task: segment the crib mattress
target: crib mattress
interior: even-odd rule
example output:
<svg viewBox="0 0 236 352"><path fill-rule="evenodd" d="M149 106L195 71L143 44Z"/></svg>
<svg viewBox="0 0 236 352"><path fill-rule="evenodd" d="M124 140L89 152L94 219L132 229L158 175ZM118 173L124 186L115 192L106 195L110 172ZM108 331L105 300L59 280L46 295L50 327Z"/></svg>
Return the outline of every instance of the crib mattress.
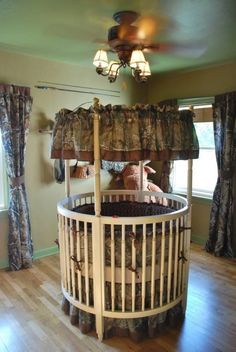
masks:
<svg viewBox="0 0 236 352"><path fill-rule="evenodd" d="M101 203L101 216L108 216L131 217L146 216L155 215L161 215L170 213L176 210L176 209L170 207L155 203L151 203L131 201L121 201L117 202L107 202ZM87 214L91 215L95 215L94 206L93 202L90 204L86 204L75 207L73 210L79 213Z"/></svg>

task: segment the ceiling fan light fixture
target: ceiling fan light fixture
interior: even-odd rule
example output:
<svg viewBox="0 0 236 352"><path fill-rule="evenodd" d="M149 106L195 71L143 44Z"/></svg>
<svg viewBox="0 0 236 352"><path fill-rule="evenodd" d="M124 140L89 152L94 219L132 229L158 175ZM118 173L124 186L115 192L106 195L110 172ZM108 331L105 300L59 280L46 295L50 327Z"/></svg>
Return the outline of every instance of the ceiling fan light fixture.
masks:
<svg viewBox="0 0 236 352"><path fill-rule="evenodd" d="M108 75L108 79L110 82L111 83L115 82L115 81L117 77L118 75L119 77L119 70L121 66L120 62L118 62L113 60L111 61L110 61L107 69L106 70L106 75Z"/></svg>
<svg viewBox="0 0 236 352"><path fill-rule="evenodd" d="M102 69L108 67L108 61L107 54L105 50L98 50L95 55L93 62L93 63L97 68L101 68Z"/></svg>
<svg viewBox="0 0 236 352"><path fill-rule="evenodd" d="M119 71L121 67L130 67L132 72L132 76L134 77L137 82L146 82L148 78L151 74L150 67L148 61L146 61L144 56L142 50L133 50L131 56L130 62L126 62L128 61L119 56L120 61L111 60L108 64L107 54L105 50L98 50L94 58L93 64L96 66L96 72L100 75L104 76L108 76L109 83L112 83L116 81L116 79L119 75Z"/></svg>
<svg viewBox="0 0 236 352"><path fill-rule="evenodd" d="M140 73L140 76L146 76L144 77L149 76L151 75L151 73L150 66L148 61L146 61L144 66Z"/></svg>
<svg viewBox="0 0 236 352"><path fill-rule="evenodd" d="M110 60L107 70L107 72L109 76L118 76L119 74L120 62L113 60L111 62Z"/></svg>
<svg viewBox="0 0 236 352"><path fill-rule="evenodd" d="M106 76L111 83L116 81L119 74L120 68L125 68L129 67L131 70L131 74L138 83L142 82L146 82L151 73L149 64L144 57L143 50L147 48L143 41L145 37L145 30L147 26L142 28L143 31L139 32L139 27L133 23L141 16L137 12L124 10L126 11L120 11L114 14L113 18L118 24L108 29L108 40L109 48L104 50L98 50L94 58L93 63L96 67L96 71L99 75ZM107 51L115 53L117 55L118 59L108 62Z"/></svg>
<svg viewBox="0 0 236 352"><path fill-rule="evenodd" d="M143 50L133 50L131 56L130 62L129 65L130 67L135 69L138 68L142 70L143 67L145 66L146 62L144 55L142 51Z"/></svg>

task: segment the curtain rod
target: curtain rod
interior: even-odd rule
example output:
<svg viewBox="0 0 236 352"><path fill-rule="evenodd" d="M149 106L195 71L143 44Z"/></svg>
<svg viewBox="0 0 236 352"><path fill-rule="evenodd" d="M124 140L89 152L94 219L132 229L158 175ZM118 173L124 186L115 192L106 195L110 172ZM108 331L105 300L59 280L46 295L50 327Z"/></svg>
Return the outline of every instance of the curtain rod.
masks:
<svg viewBox="0 0 236 352"><path fill-rule="evenodd" d="M117 95L104 93L97 92L85 91L76 90L72 89L60 88L52 86L35 85L34 87L38 89L48 90L47 89L62 91L78 93L89 94L103 96L115 97L119 98L120 96L121 95Z"/></svg>
<svg viewBox="0 0 236 352"><path fill-rule="evenodd" d="M93 90L105 91L115 93L120 93L120 91L118 90L113 90L101 88L97 88L93 87L82 86L67 84L59 83L44 81L37 81L40 83L53 85L60 86L71 87L75 88L79 88Z"/></svg>

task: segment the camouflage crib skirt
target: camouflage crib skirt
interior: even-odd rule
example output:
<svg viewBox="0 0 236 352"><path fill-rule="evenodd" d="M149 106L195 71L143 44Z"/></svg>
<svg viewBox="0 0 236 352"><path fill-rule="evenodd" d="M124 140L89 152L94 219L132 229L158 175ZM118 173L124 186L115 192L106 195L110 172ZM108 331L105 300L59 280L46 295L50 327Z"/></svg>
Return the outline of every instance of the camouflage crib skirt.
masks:
<svg viewBox="0 0 236 352"><path fill-rule="evenodd" d="M181 304L165 312L145 318L127 319L120 319L104 318L104 337L115 335L124 336L130 335L133 339L138 340L145 336L154 336L166 323L172 324L177 321L182 313ZM134 268L132 268L132 248L135 236L136 260L135 307L135 311L142 310L142 287L141 276L143 259L142 255L143 233L143 225L136 225L135 235L132 230L132 225L125 225L125 261L126 273L125 296L125 311L132 311L132 275ZM101 214L104 216L126 216L126 217L163 214L172 212L176 209L174 209L153 203L142 203L125 201L114 203L102 203L102 209ZM122 311L122 287L120 278L122 255L122 230L121 225L114 225L114 231L115 251L114 255L115 261L116 279L114 305L115 311ZM111 263L111 226L106 224L104 229L105 247L105 309L111 312L112 306L111 281L110 277ZM146 227L146 253L145 262L146 264L145 309L151 309L151 270L153 250L152 246L153 240L153 226L148 224ZM70 314L72 324L79 324L81 331L86 333L94 329L94 316L75 307L64 298L63 305L63 309ZM160 272L161 244L162 224L155 226L156 236L155 261L156 267L154 302L154 309L160 306ZM84 236L85 232L84 224L81 220L79 227L80 244L79 244L82 279L81 280L82 293L81 298L82 303L86 303L86 289L83 265L85 258ZM169 222L165 222L165 229L164 268L163 293L163 305L167 303L167 278L169 247ZM87 246L88 250L87 256L90 269L89 270L92 274L92 237L91 224L87 223L86 233L88 244ZM94 215L94 204L86 204L73 209L77 212ZM93 280L91 274L89 278L89 305L93 306ZM174 261L175 245L175 241L173 241L172 256ZM78 252L77 243L78 242L74 241L74 253ZM173 287L173 270L172 268L171 281L171 287ZM176 230L174 220L172 230L174 235ZM76 295L78 300L78 287L76 287ZM75 283L79 282L76 274ZM170 294L171 299L173 295L173 289Z"/></svg>

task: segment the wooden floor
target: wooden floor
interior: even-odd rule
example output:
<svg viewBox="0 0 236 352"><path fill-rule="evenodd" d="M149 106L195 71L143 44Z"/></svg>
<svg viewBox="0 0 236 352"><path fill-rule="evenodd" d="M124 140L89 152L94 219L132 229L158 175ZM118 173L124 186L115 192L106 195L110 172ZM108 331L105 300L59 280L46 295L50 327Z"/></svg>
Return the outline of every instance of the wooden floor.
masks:
<svg viewBox="0 0 236 352"><path fill-rule="evenodd" d="M114 338L106 340L101 343L93 336L82 335L78 329L70 324L69 319L60 309L61 298L60 287L59 260L57 255L36 260L32 269L15 272L0 271L0 352L14 351L29 352L84 351L123 351L152 352L156 351L205 352L236 352L236 262L221 258L217 258L206 253L198 245L193 245L191 253L191 264L187 312L182 326L163 333L155 339L148 339L138 344L135 343L128 338Z"/></svg>

